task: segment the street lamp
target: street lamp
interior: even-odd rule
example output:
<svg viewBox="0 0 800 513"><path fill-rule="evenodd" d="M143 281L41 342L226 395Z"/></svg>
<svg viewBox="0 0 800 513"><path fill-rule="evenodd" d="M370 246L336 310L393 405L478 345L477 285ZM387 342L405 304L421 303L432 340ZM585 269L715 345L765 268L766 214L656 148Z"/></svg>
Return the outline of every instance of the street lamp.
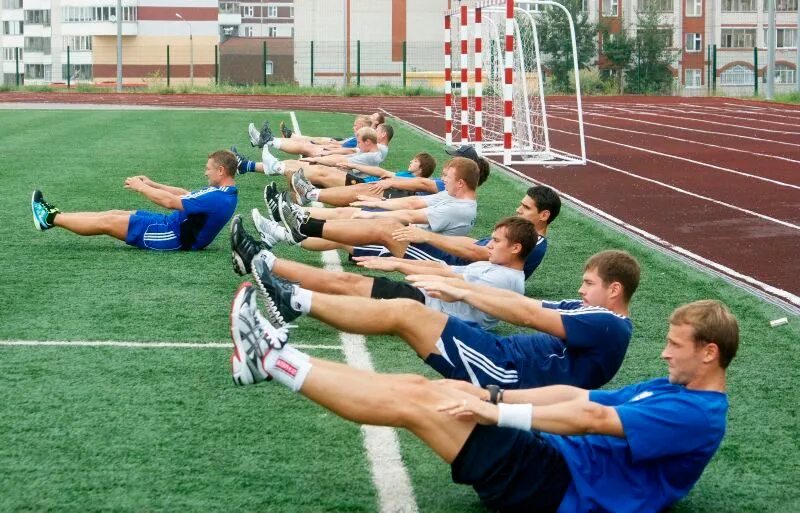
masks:
<svg viewBox="0 0 800 513"><path fill-rule="evenodd" d="M191 24L186 20L179 13L175 13L176 17L188 25L190 44L190 86L194 86L194 71L193 48L193 39L192 35Z"/></svg>

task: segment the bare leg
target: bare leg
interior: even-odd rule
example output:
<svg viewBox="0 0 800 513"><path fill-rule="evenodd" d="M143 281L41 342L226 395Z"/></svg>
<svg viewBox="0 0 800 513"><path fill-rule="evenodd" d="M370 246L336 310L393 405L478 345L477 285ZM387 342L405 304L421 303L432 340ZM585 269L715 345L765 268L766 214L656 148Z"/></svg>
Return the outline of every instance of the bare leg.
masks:
<svg viewBox="0 0 800 513"><path fill-rule="evenodd" d="M312 218L323 220L346 219L351 219L355 213L360 211L360 208L350 207L324 208L316 207L311 207L307 209Z"/></svg>
<svg viewBox="0 0 800 513"><path fill-rule="evenodd" d="M468 397L466 393L449 387L439 386L420 376L412 375L388 375L357 369L337 363L311 358L312 367L303 384L300 393L338 415L356 423L406 428L423 441L448 464L453 462L475 426L475 422L459 420L447 414L439 412L435 409L443 403Z"/></svg>
<svg viewBox="0 0 800 513"><path fill-rule="evenodd" d="M123 241L125 241L128 230L130 216L127 212L123 214L107 213L61 213L57 215L54 220L54 225L61 227L79 235L87 236L98 235L108 235Z"/></svg>
<svg viewBox="0 0 800 513"><path fill-rule="evenodd" d="M314 291L330 294L370 297L374 280L370 277L348 272L333 272L292 261L278 258L275 262L271 272L291 281L299 283L301 287Z"/></svg>
<svg viewBox="0 0 800 513"><path fill-rule="evenodd" d="M351 296L338 296L318 293L312 295L310 315L344 332L367 335L390 334L400 336L422 359L431 354L440 354L435 346L448 320L448 315L435 311L414 300L408 299L381 300Z"/></svg>
<svg viewBox="0 0 800 513"><path fill-rule="evenodd" d="M342 249L352 254L352 246L349 246L320 238L311 237L302 241L300 245L303 249L314 251L324 251Z"/></svg>
<svg viewBox="0 0 800 513"><path fill-rule="evenodd" d="M332 206L349 206L349 204L357 200L358 195L366 195L380 197L370 192L369 188L369 184L356 184L356 185L336 187L327 188L319 191L319 201Z"/></svg>
<svg viewBox="0 0 800 513"><path fill-rule="evenodd" d="M386 246L395 257L403 257L409 243L394 240L392 233L403 226L401 222L391 219L372 219L366 220L350 219L348 220L336 220L326 221L322 234L323 238L352 246L374 244Z"/></svg>

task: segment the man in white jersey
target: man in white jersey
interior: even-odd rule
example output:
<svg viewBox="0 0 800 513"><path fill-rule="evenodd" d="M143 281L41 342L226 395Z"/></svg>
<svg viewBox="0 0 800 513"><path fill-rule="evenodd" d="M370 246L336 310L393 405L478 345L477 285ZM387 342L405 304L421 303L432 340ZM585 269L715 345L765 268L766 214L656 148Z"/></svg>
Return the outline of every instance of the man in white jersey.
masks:
<svg viewBox="0 0 800 513"><path fill-rule="evenodd" d="M401 281L395 281L382 277L374 278L354 273L334 272L283 259L278 258L247 234L242 226L241 220L237 215L231 226L231 241L234 270L241 275L252 272L256 280L265 272L271 272L280 277L299 284L302 288L324 293L385 299L408 298L420 302L435 310L478 325L486 329L492 328L499 322L496 318L463 302L446 302L430 296L423 290ZM487 247L489 254L488 261L475 262L465 266L449 266L443 263L416 261L394 258L367 257L358 264L371 269L387 271L398 271L408 275L422 273L461 279L468 282L524 294L524 277L523 269L527 256L535 247L538 237L534 223L519 217L510 217L497 222Z"/></svg>

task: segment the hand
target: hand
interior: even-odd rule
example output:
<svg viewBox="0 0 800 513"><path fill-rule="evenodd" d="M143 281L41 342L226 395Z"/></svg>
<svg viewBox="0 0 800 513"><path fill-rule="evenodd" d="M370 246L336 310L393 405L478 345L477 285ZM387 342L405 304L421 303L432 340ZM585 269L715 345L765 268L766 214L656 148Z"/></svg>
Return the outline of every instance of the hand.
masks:
<svg viewBox="0 0 800 513"><path fill-rule="evenodd" d="M152 186L154 182L146 176L144 175L138 175L131 178L142 180L140 181L144 182L147 185Z"/></svg>
<svg viewBox="0 0 800 513"><path fill-rule="evenodd" d="M392 234L393 239L397 241L405 241L415 243L426 243L430 241L431 236L431 232L428 231L416 226L411 225L395 230Z"/></svg>
<svg viewBox="0 0 800 513"><path fill-rule="evenodd" d="M382 195L384 191L392 187L393 185L392 179L385 179L374 182L372 182L369 187L369 191L372 193Z"/></svg>
<svg viewBox="0 0 800 513"><path fill-rule="evenodd" d="M464 394L460 400L455 398L443 403L437 407L438 411L443 412L464 420L473 420L478 423L484 425L496 425L499 417L499 410L498 406L481 400L472 395Z"/></svg>
<svg viewBox="0 0 800 513"><path fill-rule="evenodd" d="M392 258L369 256L363 257L354 257L353 260L356 261L358 266L369 269L387 271L396 271L396 262Z"/></svg>
<svg viewBox="0 0 800 513"><path fill-rule="evenodd" d="M142 179L138 177L129 177L126 178L124 187L138 192L143 189L146 185Z"/></svg>
<svg viewBox="0 0 800 513"><path fill-rule="evenodd" d="M462 281L452 278L445 278L440 276L430 275L418 275L409 275L405 278L415 286L424 290L427 295L431 297L440 299L446 302L462 301L469 291L451 284L454 281Z"/></svg>
<svg viewBox="0 0 800 513"><path fill-rule="evenodd" d="M311 164L315 164L317 163L317 159L312 157L304 157L300 159L298 159L302 162L306 162Z"/></svg>
<svg viewBox="0 0 800 513"><path fill-rule="evenodd" d="M358 210L352 214L351 219L370 219L374 218L373 213L373 212L364 211L359 209L360 210Z"/></svg>

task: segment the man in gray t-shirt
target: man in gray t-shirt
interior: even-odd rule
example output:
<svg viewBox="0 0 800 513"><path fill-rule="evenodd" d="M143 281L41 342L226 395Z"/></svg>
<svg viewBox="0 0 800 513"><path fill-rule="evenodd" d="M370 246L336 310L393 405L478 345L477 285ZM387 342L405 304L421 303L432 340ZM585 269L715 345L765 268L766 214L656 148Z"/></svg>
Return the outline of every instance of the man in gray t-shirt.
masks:
<svg viewBox="0 0 800 513"><path fill-rule="evenodd" d="M416 196L427 205L422 209L427 218L427 223L419 225L424 229L445 235L467 235L474 226L477 213L477 202L473 199L461 199L453 197L446 190L436 194L425 196Z"/></svg>
<svg viewBox="0 0 800 513"><path fill-rule="evenodd" d="M234 271L241 273L251 271L255 274L269 272L296 283L308 290L332 294L369 297L379 299L411 298L435 310L478 325L486 329L494 327L499 320L463 302L446 302L404 281L397 281L382 277L375 278L353 273L334 272L279 258L266 249L259 251L260 246L245 233L239 219L232 224L232 247L235 262ZM524 279L523 269L525 259L535 246L538 236L535 226L530 221L517 217L502 219L496 226L487 247L490 252L489 261L476 262L465 266L452 266L430 261L416 261L399 258L366 257L358 259L358 264L366 268L388 271L397 271L407 274L422 274L460 278L470 283L489 286L524 294Z"/></svg>

